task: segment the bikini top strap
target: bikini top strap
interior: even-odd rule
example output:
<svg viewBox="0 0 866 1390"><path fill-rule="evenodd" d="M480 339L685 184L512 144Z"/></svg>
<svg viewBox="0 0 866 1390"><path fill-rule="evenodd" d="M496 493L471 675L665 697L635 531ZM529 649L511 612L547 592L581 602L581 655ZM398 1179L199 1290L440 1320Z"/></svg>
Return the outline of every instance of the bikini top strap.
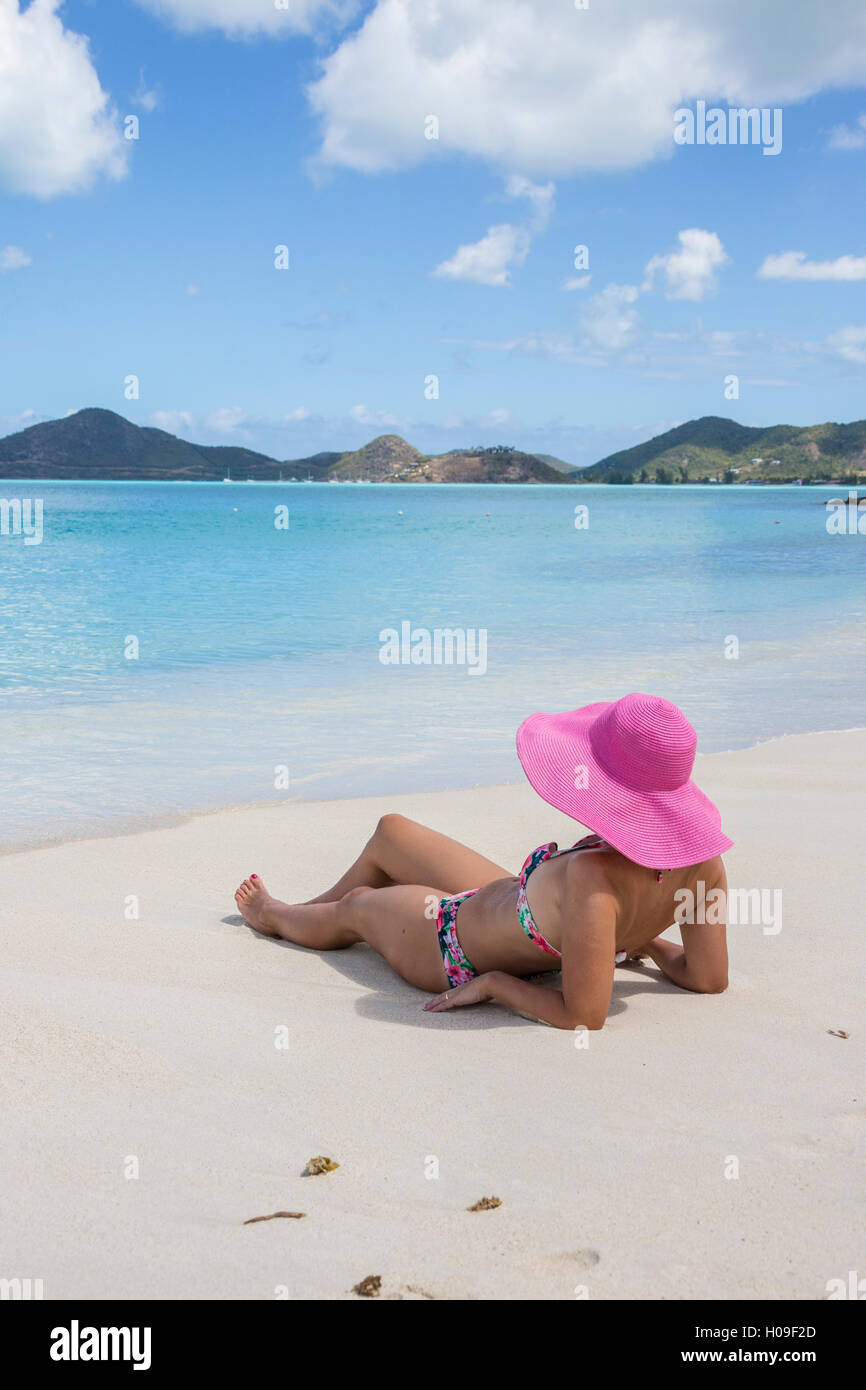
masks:
<svg viewBox="0 0 866 1390"><path fill-rule="evenodd" d="M580 841L568 848L557 853L560 855L580 850L597 848L606 844L603 838L595 833L591 833Z"/></svg>
<svg viewBox="0 0 866 1390"><path fill-rule="evenodd" d="M521 870L520 879L521 886L525 888L526 881L531 873L542 863L549 859L583 849L591 849L599 847L607 843L596 833L592 833L574 845L563 850L559 850L557 842L550 842L535 849L527 858Z"/></svg>

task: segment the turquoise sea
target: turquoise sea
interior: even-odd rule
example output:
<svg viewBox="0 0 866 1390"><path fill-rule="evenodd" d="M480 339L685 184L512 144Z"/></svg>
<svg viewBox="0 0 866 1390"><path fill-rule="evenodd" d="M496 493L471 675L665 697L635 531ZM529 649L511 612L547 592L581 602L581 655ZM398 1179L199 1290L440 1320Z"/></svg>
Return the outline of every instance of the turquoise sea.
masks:
<svg viewBox="0 0 866 1390"><path fill-rule="evenodd" d="M512 743L515 727L533 709L557 710L639 689L666 695L684 707L708 752L793 733L866 724L866 535L828 535L824 503L839 488L617 487L49 483L0 482L0 498L40 497L44 510L42 542L25 546L22 536L0 535L0 679L4 740L0 835L5 847L111 831L182 813L231 804L497 783L521 778ZM473 674L465 664L382 664L380 632L409 628L486 631L486 672ZM574 507L589 507L588 528L576 530ZM288 529L274 526L278 506L289 508Z"/></svg>

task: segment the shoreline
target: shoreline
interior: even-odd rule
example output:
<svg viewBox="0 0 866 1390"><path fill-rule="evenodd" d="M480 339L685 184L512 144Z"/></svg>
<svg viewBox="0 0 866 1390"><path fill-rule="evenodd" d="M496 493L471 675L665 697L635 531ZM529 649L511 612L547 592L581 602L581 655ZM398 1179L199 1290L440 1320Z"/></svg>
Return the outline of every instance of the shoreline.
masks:
<svg viewBox="0 0 866 1390"><path fill-rule="evenodd" d="M418 790L406 787L392 791L372 791L344 796L300 797L294 799L229 802L218 806L177 810L160 814L143 813L113 821L100 831L64 834L51 838L37 839L6 847L0 846L0 861L17 855L62 847L68 845L113 840L181 826L191 821L233 812L276 810L282 807L293 807L405 797L416 795L443 795L474 791L506 791L526 785L523 780L511 782L476 783ZM698 754L698 764L708 759L719 759L785 741L828 736L842 736L866 731L866 726L851 726L844 729L824 729L781 734L759 739L747 744Z"/></svg>
<svg viewBox="0 0 866 1390"><path fill-rule="evenodd" d="M196 486L247 486L251 484L280 487L367 486L404 488L410 486L429 488L561 488L562 482L547 480L512 482L494 482L490 481L440 482L422 480L376 479L261 479L111 478L44 478L32 475L23 477L0 477L0 486L6 483L45 483L66 486L73 484L123 486L173 485ZM766 490L788 490L792 488L859 488L863 483L804 479L799 482L781 482L705 483L700 481L659 483L582 482L566 473L563 480L583 488L660 488L664 490L724 490L758 488Z"/></svg>

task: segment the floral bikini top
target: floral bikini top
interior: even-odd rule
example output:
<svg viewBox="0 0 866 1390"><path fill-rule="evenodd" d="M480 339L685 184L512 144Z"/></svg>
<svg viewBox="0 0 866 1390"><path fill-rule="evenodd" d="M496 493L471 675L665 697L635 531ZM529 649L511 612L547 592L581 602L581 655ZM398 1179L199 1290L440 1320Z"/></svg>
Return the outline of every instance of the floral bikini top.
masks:
<svg viewBox="0 0 866 1390"><path fill-rule="evenodd" d="M517 903L517 914L521 927L530 939L543 950L560 960L562 954L547 942L537 926L528 903L526 890L527 880L538 866L549 859L572 852L605 847L607 843L603 838L595 834L590 834L569 849L559 851L556 841L536 848L527 858L520 873ZM627 951L619 951L615 953L615 963L620 963L627 958Z"/></svg>

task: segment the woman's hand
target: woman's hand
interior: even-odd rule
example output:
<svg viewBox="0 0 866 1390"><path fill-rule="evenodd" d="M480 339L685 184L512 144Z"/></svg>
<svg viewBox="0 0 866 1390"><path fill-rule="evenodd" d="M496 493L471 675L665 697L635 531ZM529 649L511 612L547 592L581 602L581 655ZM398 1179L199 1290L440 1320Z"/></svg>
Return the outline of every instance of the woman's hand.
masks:
<svg viewBox="0 0 866 1390"><path fill-rule="evenodd" d="M435 996L423 1006L425 1011L442 1012L454 1008L489 1001L491 997L490 988L490 975L494 972L488 972Z"/></svg>

